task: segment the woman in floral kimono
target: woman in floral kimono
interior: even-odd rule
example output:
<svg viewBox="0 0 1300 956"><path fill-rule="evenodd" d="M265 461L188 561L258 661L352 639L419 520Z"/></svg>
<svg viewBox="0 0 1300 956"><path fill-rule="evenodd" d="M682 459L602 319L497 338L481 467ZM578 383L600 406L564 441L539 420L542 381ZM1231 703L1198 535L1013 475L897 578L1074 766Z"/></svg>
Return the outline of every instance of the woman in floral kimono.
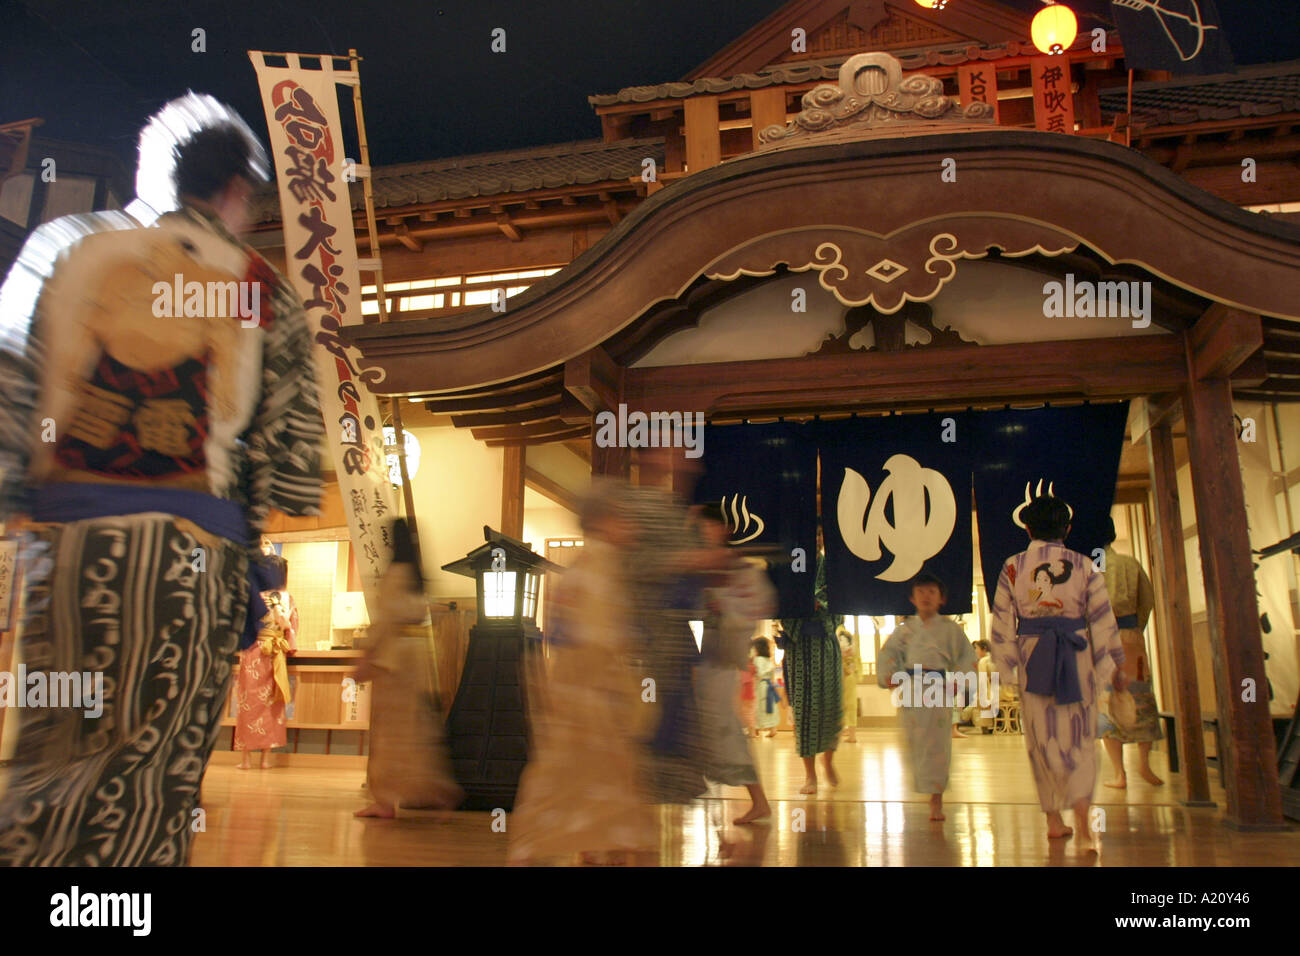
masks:
<svg viewBox="0 0 1300 956"><path fill-rule="evenodd" d="M286 746L286 708L291 699L286 658L296 652L297 611L285 588L287 568L284 561L270 552L270 542L264 538L262 559L254 561L252 569L257 588L250 600L255 606L240 646L240 666L236 686L237 715L233 748L243 754L238 770L251 769L250 756L254 750L262 750L261 769L270 769L272 748ZM264 605L266 610L256 621L252 620Z"/></svg>
<svg viewBox="0 0 1300 956"><path fill-rule="evenodd" d="M1128 682L1121 668L1125 657L1102 574L1094 571L1092 559L1063 546L1073 515L1068 505L1056 497L1042 496L1024 506L1020 519L1032 539L1027 550L1008 559L999 575L991 634L991 653L1002 681L1009 686L1020 676L1022 726L1042 809L1047 815L1049 839L1067 838L1075 832L1063 822L1062 811L1071 806L1082 846L1092 849L1088 815L1097 777L1096 733L1099 697L1111 679L1119 690Z"/></svg>

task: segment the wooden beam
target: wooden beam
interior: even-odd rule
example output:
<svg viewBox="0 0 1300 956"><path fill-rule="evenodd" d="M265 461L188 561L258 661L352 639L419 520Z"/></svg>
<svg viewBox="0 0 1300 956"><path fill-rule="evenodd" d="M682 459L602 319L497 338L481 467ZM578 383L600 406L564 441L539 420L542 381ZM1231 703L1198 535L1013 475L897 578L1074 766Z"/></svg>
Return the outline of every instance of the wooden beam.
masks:
<svg viewBox="0 0 1300 956"><path fill-rule="evenodd" d="M510 216L504 213L500 213L496 215L496 222L502 233L512 241L517 242L521 241L523 237L521 232L512 222Z"/></svg>
<svg viewBox="0 0 1300 956"><path fill-rule="evenodd" d="M590 423L591 432L589 441L591 472L593 476L615 477L625 480L629 479L631 459L630 449L624 446L605 447L597 442L599 430L594 413Z"/></svg>
<svg viewBox="0 0 1300 956"><path fill-rule="evenodd" d="M561 396L556 383L517 391L467 397L433 398L424 401L424 407L433 414L448 414L466 412L484 412L511 409L526 405L556 400Z"/></svg>
<svg viewBox="0 0 1300 956"><path fill-rule="evenodd" d="M604 348L599 346L565 363L564 374L565 389L572 395L590 412L615 409L622 399L625 369L617 364Z"/></svg>
<svg viewBox="0 0 1300 956"><path fill-rule="evenodd" d="M1181 416L1181 407L1178 394L1172 393L1167 395L1151 396L1133 401L1129 424L1131 443L1135 445L1142 441L1151 429L1163 424L1170 425Z"/></svg>
<svg viewBox="0 0 1300 956"><path fill-rule="evenodd" d="M510 441L499 439L490 439L485 442L486 446L490 448L507 446L513 444L534 445L561 442L584 436L588 428L584 426L580 428L568 429L543 436L532 438L524 442Z"/></svg>
<svg viewBox="0 0 1300 956"><path fill-rule="evenodd" d="M522 442L534 438L548 436L557 432L570 430L576 426L557 418L550 418L545 420L528 422L523 424L471 429L471 436L477 440L486 441L493 440Z"/></svg>
<svg viewBox="0 0 1300 956"><path fill-rule="evenodd" d="M719 165L721 161L721 137L719 125L719 104L717 96L709 95L691 96L684 100L686 152L686 165L692 174Z"/></svg>
<svg viewBox="0 0 1300 956"><path fill-rule="evenodd" d="M563 402L562 396L554 400L521 409L510 409L502 411L477 414L453 415L452 420L453 425L458 428L469 428L517 424L557 417L560 413Z"/></svg>
<svg viewBox="0 0 1300 956"><path fill-rule="evenodd" d="M602 204L607 218L612 226L617 226L622 217L622 214L615 200L609 199Z"/></svg>
<svg viewBox="0 0 1300 956"><path fill-rule="evenodd" d="M1067 395L1075 397L1133 397L1141 389L1163 393L1181 388L1187 379L1182 345L1177 336L1162 335L1098 340L1078 340L953 349L926 348L887 352L857 352L843 355L626 369L623 394L630 410L757 411L800 406L821 410L872 406L899 407L903 404L1028 399Z"/></svg>
<svg viewBox="0 0 1300 956"><path fill-rule="evenodd" d="M523 532L525 474L526 453L524 446L517 444L506 444L504 448L502 493L502 515L500 528L503 533L517 539L522 539Z"/></svg>
<svg viewBox="0 0 1300 956"><path fill-rule="evenodd" d="M578 496L543 474L532 468L525 467L525 485L565 508L575 513L579 512L580 500Z"/></svg>
<svg viewBox="0 0 1300 956"><path fill-rule="evenodd" d="M408 249L419 254L423 249L423 243L411 235L410 230L406 225L397 225L394 229L394 234L399 242Z"/></svg>
<svg viewBox="0 0 1300 956"><path fill-rule="evenodd" d="M1210 797L1192 626L1181 508L1171 426L1167 421L1158 420L1146 435L1152 486L1154 545L1152 552L1155 576L1160 583L1163 601L1160 611L1169 642L1174 676L1173 707L1176 719L1176 744L1185 786L1185 802L1190 805L1203 806L1209 804Z"/></svg>
<svg viewBox="0 0 1300 956"><path fill-rule="evenodd" d="M776 87L752 90L750 97L750 104L752 120L752 136L753 146L756 150L760 145L759 136L763 129L773 125L786 126L786 94L784 88Z"/></svg>
<svg viewBox="0 0 1300 956"><path fill-rule="evenodd" d="M1215 303L1202 316L1187 333L1192 359L1191 368L1195 379L1227 378L1250 356L1263 347L1263 332L1260 316Z"/></svg>
<svg viewBox="0 0 1300 956"><path fill-rule="evenodd" d="M1283 829L1277 759L1270 712L1252 556L1234 428L1231 386L1226 378L1200 379L1196 374L1197 357L1189 334L1186 359L1189 379L1183 401L1188 429L1189 456L1215 674L1220 746L1218 757L1224 767L1228 825L1243 829Z"/></svg>

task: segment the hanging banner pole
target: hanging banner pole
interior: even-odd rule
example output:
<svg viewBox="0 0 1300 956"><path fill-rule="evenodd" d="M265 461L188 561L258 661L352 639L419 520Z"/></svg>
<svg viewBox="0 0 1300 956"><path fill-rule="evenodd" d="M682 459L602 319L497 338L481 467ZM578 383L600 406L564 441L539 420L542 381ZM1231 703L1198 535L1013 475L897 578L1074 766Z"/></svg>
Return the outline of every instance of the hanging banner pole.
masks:
<svg viewBox="0 0 1300 956"><path fill-rule="evenodd" d="M358 131L360 164L363 171L363 193L367 221L370 255L369 265L375 279L379 321L387 323L387 301L374 205L368 146L361 99L359 77L359 63L361 59L354 48L349 48L349 58L358 81L353 85L353 100ZM390 400L395 442L405 509L412 542L419 554L420 542L412 488L407 466L405 436L400 406L401 398L393 395Z"/></svg>
<svg viewBox="0 0 1300 956"><path fill-rule="evenodd" d="M380 613L377 588L391 549L389 524L395 504L388 472L378 400L368 387L384 378L380 369L359 370L356 352L337 335L343 324L361 324L360 272L347 177L338 175L346 163L338 101L338 84L356 87L360 81L353 66L339 70L332 55L307 56L318 63L319 69L303 69L300 54L250 51L267 119L272 159L276 169L288 277L305 304L315 346L316 374L326 430L358 569L372 620Z"/></svg>

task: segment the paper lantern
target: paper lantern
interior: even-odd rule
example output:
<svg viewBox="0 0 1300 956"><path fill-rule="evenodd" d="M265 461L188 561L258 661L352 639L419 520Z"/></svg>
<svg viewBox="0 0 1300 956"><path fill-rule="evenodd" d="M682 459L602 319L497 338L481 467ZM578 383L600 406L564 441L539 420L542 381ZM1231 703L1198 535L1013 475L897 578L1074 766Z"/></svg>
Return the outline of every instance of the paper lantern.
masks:
<svg viewBox="0 0 1300 956"><path fill-rule="evenodd" d="M1047 54L1060 54L1070 47L1078 34L1078 24L1074 12L1065 5L1055 3L1045 7L1036 14L1031 25L1031 37L1036 49Z"/></svg>
<svg viewBox="0 0 1300 956"><path fill-rule="evenodd" d="M940 10L946 6L948 0L915 0L916 3L924 8Z"/></svg>

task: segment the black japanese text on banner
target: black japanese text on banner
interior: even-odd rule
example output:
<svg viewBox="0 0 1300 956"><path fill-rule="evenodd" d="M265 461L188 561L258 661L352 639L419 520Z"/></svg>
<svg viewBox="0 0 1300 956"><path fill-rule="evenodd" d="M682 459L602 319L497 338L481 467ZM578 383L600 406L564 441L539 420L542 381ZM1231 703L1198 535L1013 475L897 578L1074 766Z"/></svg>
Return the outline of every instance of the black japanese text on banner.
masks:
<svg viewBox="0 0 1300 956"><path fill-rule="evenodd" d="M337 85L356 85L355 71L334 72L332 57L320 56L320 69L304 70L297 54L285 54L287 67L268 66L265 53L249 52L256 71L269 130L271 155L276 171L289 279L305 304L315 343L316 372L327 433L360 577L372 615L376 609L378 580L389 558L388 524L394 515L393 491L388 475L378 401L365 386L380 374L372 370L360 372L354 356L336 334L343 324L361 324L360 279L349 191L344 175L345 154L338 105Z"/></svg>
<svg viewBox="0 0 1300 956"><path fill-rule="evenodd" d="M949 596L942 612L957 614L971 611L972 572L970 435L965 413L879 417L823 423L818 428L821 463L822 509L829 607L835 614L908 614L913 612L906 584L924 568L943 579Z"/></svg>

